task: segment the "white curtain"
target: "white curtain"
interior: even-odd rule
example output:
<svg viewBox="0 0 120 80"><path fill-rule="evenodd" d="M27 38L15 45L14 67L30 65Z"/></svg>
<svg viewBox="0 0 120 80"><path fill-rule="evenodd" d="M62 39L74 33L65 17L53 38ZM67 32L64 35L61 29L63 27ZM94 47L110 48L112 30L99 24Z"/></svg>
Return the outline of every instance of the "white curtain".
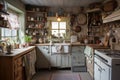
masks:
<svg viewBox="0 0 120 80"><path fill-rule="evenodd" d="M7 27L13 29L19 29L20 28L19 19L17 18L19 18L18 14L11 11L7 13L10 15L2 15L2 18L3 16L6 21L7 19Z"/></svg>

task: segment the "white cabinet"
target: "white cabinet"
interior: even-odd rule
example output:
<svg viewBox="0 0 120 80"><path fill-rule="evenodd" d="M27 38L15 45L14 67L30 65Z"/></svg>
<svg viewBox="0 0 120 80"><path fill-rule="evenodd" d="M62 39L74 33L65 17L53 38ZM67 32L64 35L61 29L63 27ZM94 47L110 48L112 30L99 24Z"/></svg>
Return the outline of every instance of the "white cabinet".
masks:
<svg viewBox="0 0 120 80"><path fill-rule="evenodd" d="M50 58L50 63L51 67L60 67L61 65L61 55L51 55Z"/></svg>
<svg viewBox="0 0 120 80"><path fill-rule="evenodd" d="M94 61L95 59L94 68L94 80L110 80L110 67L95 57Z"/></svg>
<svg viewBox="0 0 120 80"><path fill-rule="evenodd" d="M52 47L48 45L49 46L40 46L42 45L38 46L37 47L36 51L37 49L37 57L36 66L38 69L41 68L45 68L56 67L63 68L67 67L71 67L71 56L72 55L68 54L68 47L64 46L64 52L66 53L57 53L53 54L53 53L55 49L54 47L50 48Z"/></svg>
<svg viewBox="0 0 120 80"><path fill-rule="evenodd" d="M100 77L101 72L100 71L99 66L96 64L94 64L94 80L101 80ZM103 80L104 80L104 79L103 78Z"/></svg>
<svg viewBox="0 0 120 80"><path fill-rule="evenodd" d="M50 55L51 53L50 60L51 67L59 67L60 68L71 67L71 59L70 50L69 52L70 45L66 45L60 44L60 45L56 43L56 44L50 46L50 53L51 51ZM59 47L62 46L63 50L61 51L57 51L57 47Z"/></svg>
<svg viewBox="0 0 120 80"><path fill-rule="evenodd" d="M59 67L60 68L71 67L71 55L69 54L54 54L56 55L51 55L50 57L50 61L51 67Z"/></svg>
<svg viewBox="0 0 120 80"><path fill-rule="evenodd" d="M49 46L37 46L37 50L36 48L37 52L36 54L37 56L36 66L39 70L39 68L50 68L50 58L51 54L50 56Z"/></svg>
<svg viewBox="0 0 120 80"><path fill-rule="evenodd" d="M102 62L101 63L101 69L102 67L101 76L101 80L110 80L110 67L107 66L107 65Z"/></svg>
<svg viewBox="0 0 120 80"><path fill-rule="evenodd" d="M103 23L106 23L115 21L120 20L120 9L117 10L113 12L111 12L113 13L107 16L108 17L103 18Z"/></svg>
<svg viewBox="0 0 120 80"><path fill-rule="evenodd" d="M61 67L71 67L71 56L72 55L68 54L63 55L65 54L61 55L61 59L62 57L61 62Z"/></svg>

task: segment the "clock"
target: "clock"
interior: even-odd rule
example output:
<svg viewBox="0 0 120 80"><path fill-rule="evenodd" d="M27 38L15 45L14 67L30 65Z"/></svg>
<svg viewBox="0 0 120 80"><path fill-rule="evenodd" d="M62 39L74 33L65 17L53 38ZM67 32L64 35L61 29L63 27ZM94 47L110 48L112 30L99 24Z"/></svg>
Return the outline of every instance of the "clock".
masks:
<svg viewBox="0 0 120 80"><path fill-rule="evenodd" d="M80 13L77 18L78 24L83 25L87 22L87 18L86 14L82 13Z"/></svg>

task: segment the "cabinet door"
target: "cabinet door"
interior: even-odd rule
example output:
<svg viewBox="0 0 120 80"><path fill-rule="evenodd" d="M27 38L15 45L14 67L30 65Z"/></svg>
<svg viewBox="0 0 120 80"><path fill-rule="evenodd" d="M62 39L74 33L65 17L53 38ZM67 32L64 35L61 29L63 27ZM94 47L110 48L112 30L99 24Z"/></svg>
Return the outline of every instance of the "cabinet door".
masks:
<svg viewBox="0 0 120 80"><path fill-rule="evenodd" d="M84 46L72 46L72 65L75 66L85 66L85 59L84 50Z"/></svg>
<svg viewBox="0 0 120 80"><path fill-rule="evenodd" d="M36 67L39 68L49 68L50 66L50 57L49 50L49 46L37 46L37 51L36 56L37 54L36 58L37 56Z"/></svg>
<svg viewBox="0 0 120 80"><path fill-rule="evenodd" d="M100 77L101 71L100 67L96 64L94 64L94 80L101 80ZM106 79L101 79L104 80Z"/></svg>
<svg viewBox="0 0 120 80"><path fill-rule="evenodd" d="M56 67L57 65L57 55L51 55L50 58L50 63L51 67Z"/></svg>
<svg viewBox="0 0 120 80"><path fill-rule="evenodd" d="M50 58L50 63L51 67L61 67L61 55L55 54L56 55L51 55Z"/></svg>
<svg viewBox="0 0 120 80"><path fill-rule="evenodd" d="M66 55L61 55L62 57L61 56L62 60L60 61L62 61L61 64L62 62L61 67L71 67L71 56L68 54L64 54Z"/></svg>
<svg viewBox="0 0 120 80"><path fill-rule="evenodd" d="M110 80L110 67L109 67L105 64L101 62L101 68L102 66L101 75L101 80Z"/></svg>
<svg viewBox="0 0 120 80"><path fill-rule="evenodd" d="M15 80L23 80L23 68L22 63L23 65L22 61L23 63L22 58L23 57L20 57L14 61L14 76Z"/></svg>

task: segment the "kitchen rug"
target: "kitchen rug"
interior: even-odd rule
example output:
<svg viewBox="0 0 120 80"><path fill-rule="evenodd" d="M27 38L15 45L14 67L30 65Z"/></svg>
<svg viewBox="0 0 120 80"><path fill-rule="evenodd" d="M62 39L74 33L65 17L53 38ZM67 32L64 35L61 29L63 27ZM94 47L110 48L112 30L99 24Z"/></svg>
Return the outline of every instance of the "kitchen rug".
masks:
<svg viewBox="0 0 120 80"><path fill-rule="evenodd" d="M81 78L79 74L77 73L54 73L51 75L51 79L49 80L81 80Z"/></svg>

